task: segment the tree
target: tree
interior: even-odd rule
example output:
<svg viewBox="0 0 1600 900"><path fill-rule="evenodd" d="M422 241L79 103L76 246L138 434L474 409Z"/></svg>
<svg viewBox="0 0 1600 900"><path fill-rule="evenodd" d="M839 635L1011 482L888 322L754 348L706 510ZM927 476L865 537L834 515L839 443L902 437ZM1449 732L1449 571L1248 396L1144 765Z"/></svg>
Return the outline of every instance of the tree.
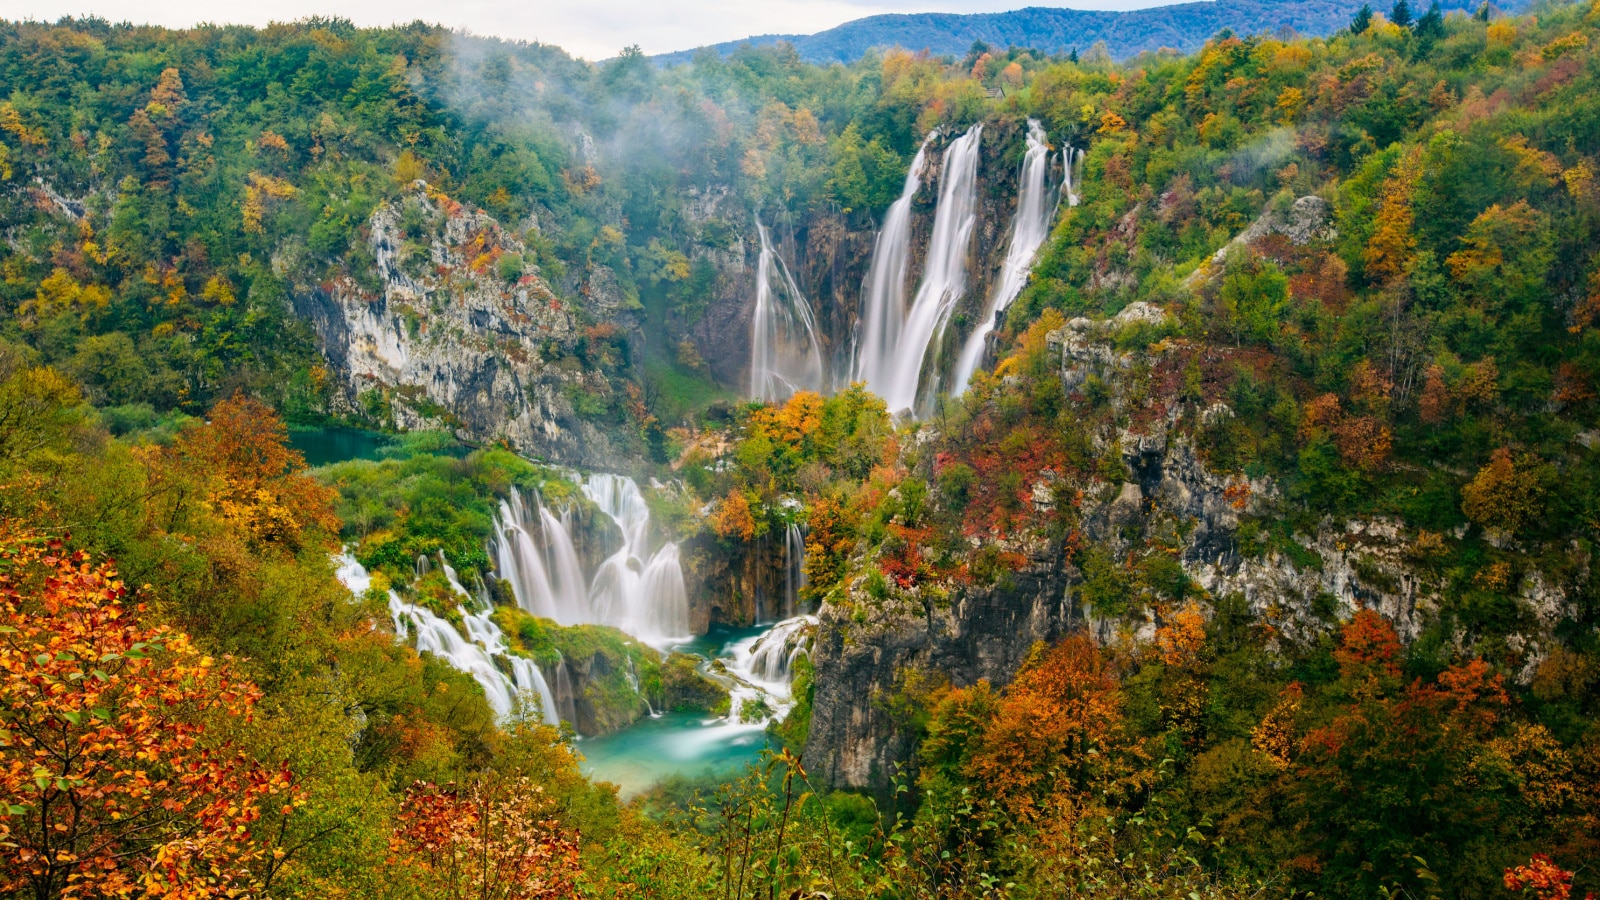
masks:
<svg viewBox="0 0 1600 900"><path fill-rule="evenodd" d="M1364 34L1371 25L1373 11L1370 4L1364 3L1353 17L1350 27L1351 33L1357 35Z"/></svg>
<svg viewBox="0 0 1600 900"><path fill-rule="evenodd" d="M1142 754L1125 728L1121 694L1116 675L1093 639L1086 634L1074 634L1047 650L1039 648L1008 689L984 727L964 771L970 784L981 785L1017 816L1028 819L1051 807L1049 796L1062 793L1101 796L1127 786L1136 769L1129 762Z"/></svg>
<svg viewBox="0 0 1600 900"><path fill-rule="evenodd" d="M207 717L246 718L260 693L253 684L231 674L231 661L203 655L184 634L139 623L145 607L126 603L128 592L113 567L21 529L13 521L0 523L0 695L0 847L0 894L30 893L39 900L128 896L231 897L250 890L272 846L260 835L263 816L280 804L285 816L293 807L289 772L268 768L205 740Z"/></svg>
<svg viewBox="0 0 1600 900"><path fill-rule="evenodd" d="M390 866L415 877L425 896L454 900L552 900L573 897L580 867L576 837L563 831L555 819L557 805L527 778L483 776L466 785L414 783L406 793L390 845Z"/></svg>
<svg viewBox="0 0 1600 900"><path fill-rule="evenodd" d="M1512 837L1518 792L1490 774L1484 763L1512 708L1502 677L1481 660L1471 659L1443 670L1435 679L1406 681L1400 672L1403 650L1391 623L1374 611L1362 610L1344 627L1335 653L1340 677L1322 693L1333 704L1299 742L1297 754L1278 780L1288 818L1286 833L1304 846L1303 868L1334 893L1376 896L1380 884L1415 871L1414 856L1426 858L1446 881L1444 896L1463 896L1477 863L1499 842Z"/></svg>
<svg viewBox="0 0 1600 900"><path fill-rule="evenodd" d="M1382 189L1380 208L1376 217L1374 231L1366 246L1364 256L1366 274L1369 280L1380 284L1401 278L1410 272L1418 240L1413 230L1414 220L1412 196L1421 174L1421 148L1413 148L1394 168Z"/></svg>
<svg viewBox="0 0 1600 900"><path fill-rule="evenodd" d="M259 547L276 546L295 552L307 546L331 544L339 532L339 522L331 507L336 492L304 474L304 457L287 445L287 431L280 417L267 405L240 394L217 403L210 412L210 423L196 423L186 428L167 455L166 463L184 468L208 485L207 503Z"/></svg>
<svg viewBox="0 0 1600 900"><path fill-rule="evenodd" d="M1389 18L1396 25L1402 27L1410 27L1413 22L1413 13L1409 4L1408 0L1396 0L1391 10Z"/></svg>
<svg viewBox="0 0 1600 900"><path fill-rule="evenodd" d="M1444 37L1445 33L1443 12L1437 0L1433 0L1425 14L1418 19L1413 32L1425 42L1430 43Z"/></svg>
<svg viewBox="0 0 1600 900"><path fill-rule="evenodd" d="M1570 900L1574 872L1564 870L1554 863L1547 854L1533 854L1528 864L1505 869L1503 880L1506 889L1536 900ZM1592 900L1595 896L1592 892L1587 895L1588 900Z"/></svg>
<svg viewBox="0 0 1600 900"><path fill-rule="evenodd" d="M1462 490L1462 509L1467 516L1481 526L1515 533L1538 518L1542 510L1545 490L1541 476L1541 466L1536 459L1526 456L1514 461L1508 447L1494 450L1490 460Z"/></svg>

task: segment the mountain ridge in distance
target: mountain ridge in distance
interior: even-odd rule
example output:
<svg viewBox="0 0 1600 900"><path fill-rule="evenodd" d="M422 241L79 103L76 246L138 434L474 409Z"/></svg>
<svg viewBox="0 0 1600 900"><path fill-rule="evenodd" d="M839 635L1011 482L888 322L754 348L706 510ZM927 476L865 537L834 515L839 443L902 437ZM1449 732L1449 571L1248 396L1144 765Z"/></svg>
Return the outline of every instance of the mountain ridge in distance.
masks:
<svg viewBox="0 0 1600 900"><path fill-rule="evenodd" d="M1166 47L1189 53L1225 27L1247 35L1289 28L1302 35L1325 36L1347 25L1363 0L1207 0L1127 11L1086 10L1038 6L997 13L922 13L877 15L851 21L814 34L765 34L652 57L661 66L689 63L699 53L709 49L724 57L741 47L791 44L803 60L814 63L853 62L870 50L897 46L916 51L925 49L935 55L963 55L976 40L997 48L1026 47L1049 53L1083 52L1101 40L1117 60ZM1439 0L1443 11L1476 9L1476 0ZM1428 5L1417 1L1412 8L1418 16ZM1372 3L1374 10L1387 12L1387 3Z"/></svg>

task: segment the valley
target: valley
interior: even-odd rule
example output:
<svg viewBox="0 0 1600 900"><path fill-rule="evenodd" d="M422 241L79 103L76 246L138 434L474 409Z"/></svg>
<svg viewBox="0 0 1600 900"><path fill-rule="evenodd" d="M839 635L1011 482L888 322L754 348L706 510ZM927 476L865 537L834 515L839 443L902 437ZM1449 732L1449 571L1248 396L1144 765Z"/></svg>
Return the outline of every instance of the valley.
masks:
<svg viewBox="0 0 1600 900"><path fill-rule="evenodd" d="M1094 53L974 44L962 53L875 49L821 64L786 46L747 46L663 66L634 50L591 64L553 48L412 25L366 30L337 19L169 30L83 19L0 24L0 750L0 893L8 896L521 898L1574 897L1593 890L1600 819L1600 186L1600 5L1412 9L1342 10L1323 35L1206 30L1184 52Z"/></svg>

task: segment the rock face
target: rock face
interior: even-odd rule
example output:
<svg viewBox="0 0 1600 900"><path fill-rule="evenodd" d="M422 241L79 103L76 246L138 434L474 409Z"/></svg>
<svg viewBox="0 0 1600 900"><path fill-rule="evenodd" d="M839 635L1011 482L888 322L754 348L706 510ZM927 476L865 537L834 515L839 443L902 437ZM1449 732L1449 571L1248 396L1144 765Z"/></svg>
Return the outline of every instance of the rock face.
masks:
<svg viewBox="0 0 1600 900"><path fill-rule="evenodd" d="M1127 559L1155 535L1173 536L1178 564L1206 598L1237 595L1286 642L1311 643L1362 608L1375 609L1393 622L1402 639L1416 639L1440 601L1446 584L1417 561L1426 557L1428 536L1390 518L1325 519L1312 528L1272 542L1245 539L1244 525L1283 517L1283 496L1272 479L1223 474L1209 469L1195 443L1196 429L1235 415L1224 402L1184 400L1150 389L1168 353L1188 351L1160 342L1143 351L1119 351L1113 335L1135 323L1159 328L1167 315L1157 307L1135 303L1110 321L1073 320L1046 338L1068 395L1080 394L1091 378L1105 385L1115 421L1094 437L1099 451L1120 456L1128 476L1113 483L1095 475L1072 485L1035 484L1033 505L1040 510L1081 489L1076 517L1083 545L1101 548L1111 559ZM1125 634L1148 639L1156 624L1145 609L1119 619L1098 617L1077 599L1083 577L1058 546L1018 547L999 537L997 549L1025 554L1029 564L997 585L979 589L952 588L947 604L893 591L887 600L868 600L858 578L849 609L823 608L816 646L817 685L805 758L808 767L828 785L888 795L897 766L914 764L912 740L890 701L917 672L945 678L958 687L986 679L998 687L1008 683L1035 641L1050 641L1079 626L1106 642ZM1530 569L1517 586L1530 626L1508 640L1528 660L1518 677L1530 680L1557 623L1575 616L1576 585L1587 579L1587 555L1574 546L1562 562L1566 578Z"/></svg>
<svg viewBox="0 0 1600 900"><path fill-rule="evenodd" d="M1059 548L1039 547L1030 557L1030 565L1001 584L967 593L947 605L907 603L895 608L877 608L866 622L849 621L851 613L824 606L813 656L818 673L805 761L814 776L837 788L867 790L886 800L898 766L912 762L913 746L891 707L891 698L918 674L941 673L959 688L985 679L999 687L1009 681L1037 641L1051 642L1063 636L1075 620Z"/></svg>
<svg viewBox="0 0 1600 900"><path fill-rule="evenodd" d="M534 267L517 264L526 248L487 214L430 193L421 183L402 203L381 206L370 219L367 249L376 262L371 281L343 276L325 284L300 286L295 295L297 310L313 322L326 355L340 379L340 400L348 409L364 408L400 427L445 426L471 441L505 440L522 452L569 464L615 468L625 465L629 455L596 427L575 415L572 398L587 393L603 395L610 391L603 373L585 365L576 354L580 333L574 309L555 294Z"/></svg>
<svg viewBox="0 0 1600 900"><path fill-rule="evenodd" d="M784 617L786 559L783 542L766 537L730 549L710 531L702 531L680 545L686 587L690 600L690 627L696 633L703 633L713 623L743 627Z"/></svg>
<svg viewBox="0 0 1600 900"><path fill-rule="evenodd" d="M1319 196L1310 195L1298 198L1285 210L1268 209L1249 226L1186 278L1184 286L1192 287L1207 279L1237 247L1249 246L1263 238L1276 234L1285 236L1293 245L1302 246L1313 241L1332 240L1337 235L1331 224L1332 211L1328 202Z"/></svg>

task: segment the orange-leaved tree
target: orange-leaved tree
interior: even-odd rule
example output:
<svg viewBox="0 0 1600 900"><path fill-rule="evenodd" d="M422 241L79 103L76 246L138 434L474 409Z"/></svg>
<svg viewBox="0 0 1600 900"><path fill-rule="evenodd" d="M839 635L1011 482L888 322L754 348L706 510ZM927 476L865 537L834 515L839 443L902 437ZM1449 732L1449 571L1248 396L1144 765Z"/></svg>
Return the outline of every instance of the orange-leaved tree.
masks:
<svg viewBox="0 0 1600 900"><path fill-rule="evenodd" d="M167 455L165 464L179 466L206 482L206 503L223 519L242 532L255 547L278 546L291 552L336 540L340 525L331 505L336 492L304 474L304 457L287 445L287 429L274 410L259 401L238 394L213 406L207 423L186 427Z"/></svg>
<svg viewBox="0 0 1600 900"><path fill-rule="evenodd" d="M407 790L390 843L390 861L395 870L414 876L426 895L455 900L552 900L574 896L580 865L577 840L555 821L556 804L527 778L488 776L475 779L468 785L416 783Z"/></svg>
<svg viewBox="0 0 1600 900"><path fill-rule="evenodd" d="M1431 679L1405 677L1405 651L1392 624L1377 612L1364 608L1343 626L1334 656L1339 668L1339 679L1322 690L1317 711L1303 712L1282 703L1259 728L1257 746L1287 765L1278 784L1285 794L1286 836L1304 843L1306 866L1329 886L1354 878L1362 892L1375 894L1382 884L1377 873L1411 873L1417 856L1432 862L1448 890L1495 841L1510 839L1511 826L1523 805L1506 779L1491 775L1490 760L1515 755L1515 750L1495 751L1513 708L1502 677L1481 659L1468 659L1444 669ZM1291 734L1303 719L1310 721L1296 748ZM1277 732L1276 743L1267 741L1265 732Z"/></svg>
<svg viewBox="0 0 1600 900"><path fill-rule="evenodd" d="M1093 639L1080 632L1037 654L1018 674L995 709L965 767L968 782L985 787L1015 815L1029 819L1050 808L1049 795L1061 793L1108 795L1130 786L1142 770L1142 750L1126 726L1120 687L1111 665Z"/></svg>
<svg viewBox="0 0 1600 900"><path fill-rule="evenodd" d="M209 716L247 717L259 693L253 684L230 674L230 660L205 657L183 633L140 623L143 605L132 605L113 567L0 520L0 834L0 895L32 895L40 900L135 896L194 898L236 896L248 892L272 856L261 817L288 815L295 802L288 771L261 766L222 746L207 746L204 721Z"/></svg>
<svg viewBox="0 0 1600 900"><path fill-rule="evenodd" d="M1502 878L1506 889L1537 900L1569 900L1572 895L1573 872L1564 870L1554 863L1547 854L1533 854L1529 863L1506 869ZM1586 900L1594 900L1595 894L1590 892L1586 894Z"/></svg>

